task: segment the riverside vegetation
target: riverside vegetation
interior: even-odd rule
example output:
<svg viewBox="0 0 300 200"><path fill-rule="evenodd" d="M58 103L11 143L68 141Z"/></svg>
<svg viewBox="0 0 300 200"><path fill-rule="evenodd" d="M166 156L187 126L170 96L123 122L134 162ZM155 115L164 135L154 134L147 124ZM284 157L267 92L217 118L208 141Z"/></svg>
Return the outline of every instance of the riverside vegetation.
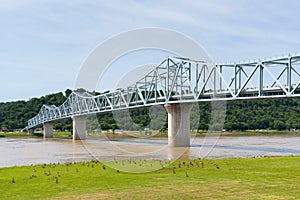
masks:
<svg viewBox="0 0 300 200"><path fill-rule="evenodd" d="M249 100L228 101L227 104L226 113L222 113L226 116L224 125L219 126L229 131L240 131L261 129L270 130L280 130L278 131L300 129L300 98L283 98L279 99ZM62 92L48 95L38 98L33 98L27 101L4 102L0 103L0 128L6 128L10 131L23 128L26 126L28 120L36 115L39 111L43 104L60 106L65 101L72 91L68 89L63 94ZM94 130L100 128L104 130L122 128L117 126L121 124L125 127L130 126L130 120L132 119L138 127L130 127L137 130L140 127L145 127L154 126L153 129L158 128L164 131L167 126L166 114L158 114L151 118L151 108L146 107L144 108L130 109L129 114L131 119L123 117L121 121L116 122L114 114L110 112L96 114L97 120L86 125L88 125L89 130ZM192 127L199 130L206 130L209 128L211 116L211 103L207 102L201 102L197 111L198 113L192 113L192 115L200 114L200 118L191 119ZM59 121L54 124L54 129L63 131L67 130L71 131L72 127L72 122L70 118L65 120ZM95 92L92 94L101 94Z"/></svg>

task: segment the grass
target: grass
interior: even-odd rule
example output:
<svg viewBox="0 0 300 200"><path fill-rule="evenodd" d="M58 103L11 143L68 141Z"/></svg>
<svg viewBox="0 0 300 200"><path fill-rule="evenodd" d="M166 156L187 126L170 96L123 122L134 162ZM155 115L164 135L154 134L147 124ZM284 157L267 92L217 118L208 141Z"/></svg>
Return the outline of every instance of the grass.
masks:
<svg viewBox="0 0 300 200"><path fill-rule="evenodd" d="M59 136L66 137L70 137L71 138L72 137L72 133L70 132L60 132L54 131L56 132L53 132L54 137Z"/></svg>
<svg viewBox="0 0 300 200"><path fill-rule="evenodd" d="M143 160L137 161L113 161L108 163L92 162L65 164L50 164L20 167L0 168L0 189L1 187L0 199L300 199L300 157L271 157L269 158L231 159L213 160L181 160L171 163L168 161L158 161L154 160L148 161ZM144 173L126 173L121 171L117 171L116 167L120 167L128 170L154 169L163 166L160 170Z"/></svg>
<svg viewBox="0 0 300 200"><path fill-rule="evenodd" d="M43 133L41 132L35 132L34 134L30 134L25 132L10 132L6 133L0 133L0 137L43 137ZM70 132L53 132L54 137L70 137L70 138L72 137L72 133Z"/></svg>
<svg viewBox="0 0 300 200"><path fill-rule="evenodd" d="M248 130L244 131L236 131L232 132L226 131L220 133L222 137L223 136L281 136L279 135L284 136L282 135L289 136L287 135L294 136L300 136L300 131L287 131L269 130ZM208 131L198 131L197 136L205 136L207 132Z"/></svg>
<svg viewBox="0 0 300 200"><path fill-rule="evenodd" d="M25 132L11 132L13 133L10 132L8 133L0 133L0 137L32 137L32 135Z"/></svg>

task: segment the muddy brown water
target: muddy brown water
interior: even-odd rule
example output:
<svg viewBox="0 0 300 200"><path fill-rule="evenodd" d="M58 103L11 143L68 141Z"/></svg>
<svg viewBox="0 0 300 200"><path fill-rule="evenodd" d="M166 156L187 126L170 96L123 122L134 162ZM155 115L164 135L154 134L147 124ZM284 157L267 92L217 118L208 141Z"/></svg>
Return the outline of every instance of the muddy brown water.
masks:
<svg viewBox="0 0 300 200"><path fill-rule="evenodd" d="M158 159L197 158L220 158L243 157L281 156L296 155L300 155L300 136L244 136L242 137L219 137L193 138L191 141L191 147L167 147L167 138L150 138L146 139L138 138L128 139L110 140L103 138L89 138L84 141L73 141L69 139L65 139L57 138L44 140L39 138L0 138L0 167L27 165L35 164L80 161L96 160L105 161L127 159Z"/></svg>

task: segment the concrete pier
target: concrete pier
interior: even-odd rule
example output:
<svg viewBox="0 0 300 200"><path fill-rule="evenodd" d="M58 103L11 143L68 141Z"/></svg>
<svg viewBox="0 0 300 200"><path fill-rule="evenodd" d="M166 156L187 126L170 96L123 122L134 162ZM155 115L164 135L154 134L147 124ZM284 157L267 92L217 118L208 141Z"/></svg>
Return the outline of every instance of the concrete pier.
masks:
<svg viewBox="0 0 300 200"><path fill-rule="evenodd" d="M53 124L55 123L51 122L47 122L43 124L44 136L44 138L53 138Z"/></svg>
<svg viewBox="0 0 300 200"><path fill-rule="evenodd" d="M168 114L168 145L174 147L189 147L190 145L190 112L193 104L189 103L183 103L179 104L166 104L164 105L166 110Z"/></svg>
<svg viewBox="0 0 300 200"><path fill-rule="evenodd" d="M72 116L73 124L73 140L82 140L86 139L86 123L87 117L85 116L74 116L73 118Z"/></svg>
<svg viewBox="0 0 300 200"><path fill-rule="evenodd" d="M28 129L28 134L34 134L34 129Z"/></svg>

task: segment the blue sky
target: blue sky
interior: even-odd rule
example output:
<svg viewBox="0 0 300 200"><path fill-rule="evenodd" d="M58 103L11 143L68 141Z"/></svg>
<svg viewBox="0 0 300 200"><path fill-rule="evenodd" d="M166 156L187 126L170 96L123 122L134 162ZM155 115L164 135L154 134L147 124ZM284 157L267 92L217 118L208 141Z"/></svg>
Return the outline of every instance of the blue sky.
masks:
<svg viewBox="0 0 300 200"><path fill-rule="evenodd" d="M0 0L0 101L9 101L37 97L74 87L76 77L84 60L95 47L112 36L133 29L147 27L158 27L170 29L180 32L192 38L205 48L207 52L215 62L222 62L274 57L290 53L300 53L300 28L298 20L300 19L300 2L296 0L226 0L192 1L186 0L178 1L149 1L113 0L109 1L87 0Z"/></svg>

